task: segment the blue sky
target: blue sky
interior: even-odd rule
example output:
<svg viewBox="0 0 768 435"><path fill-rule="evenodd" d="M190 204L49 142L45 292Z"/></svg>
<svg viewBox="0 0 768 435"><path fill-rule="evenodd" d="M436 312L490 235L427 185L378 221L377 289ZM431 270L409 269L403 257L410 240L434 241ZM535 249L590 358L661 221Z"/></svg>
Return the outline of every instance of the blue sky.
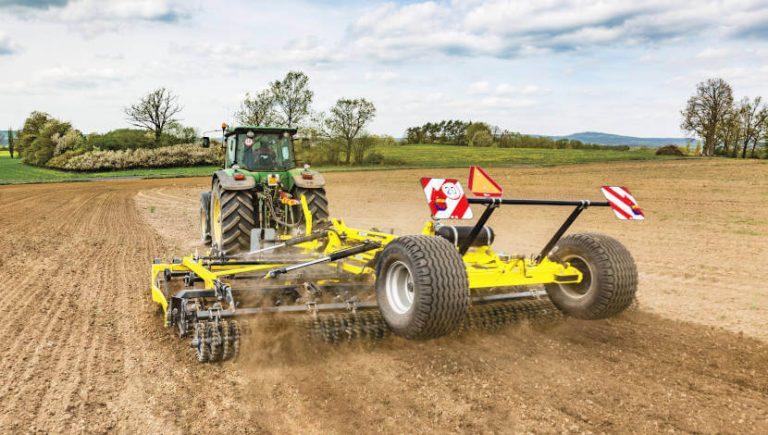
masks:
<svg viewBox="0 0 768 435"><path fill-rule="evenodd" d="M577 1L545 0L534 2L487 1L405 2L299 1L95 0L0 0L0 123L18 126L31 110L43 110L70 121L86 133L127 126L121 109L152 88L165 85L180 95L183 121L202 130L215 129L223 119L230 121L246 91L257 91L289 70L298 69L309 74L316 97L314 110L326 110L339 97L366 97L375 103L379 113L370 131L401 136L406 127L429 121L450 118L485 121L523 133L564 134L588 130L640 136L681 136L679 112L697 82L710 77L722 77L733 85L737 98L768 94L768 1Z"/></svg>

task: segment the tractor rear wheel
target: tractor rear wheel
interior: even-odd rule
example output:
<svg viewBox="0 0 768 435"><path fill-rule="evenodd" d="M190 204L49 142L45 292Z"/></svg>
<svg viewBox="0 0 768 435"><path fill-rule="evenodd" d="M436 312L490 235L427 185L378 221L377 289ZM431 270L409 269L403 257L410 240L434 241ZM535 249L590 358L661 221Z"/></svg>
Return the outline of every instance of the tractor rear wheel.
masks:
<svg viewBox="0 0 768 435"><path fill-rule="evenodd" d="M554 305L567 315L582 319L601 319L613 316L623 311L632 304L637 290L638 276L636 265L629 251L617 240L606 235L590 233L581 233L567 236L558 243L550 256L553 261L566 262L580 271L584 276L579 284L547 284L545 288Z"/></svg>
<svg viewBox="0 0 768 435"><path fill-rule="evenodd" d="M207 246L211 246L211 238L210 215L211 196L211 192L210 191L206 192L202 192L201 195L200 213L201 235L201 241Z"/></svg>
<svg viewBox="0 0 768 435"><path fill-rule="evenodd" d="M455 331L466 317L469 306L469 285L466 270L461 256L455 247L444 238L430 236L417 235L400 237L389 243L379 256L376 268L376 290L378 306L385 321L394 333L410 339L426 339L439 337Z"/></svg>
<svg viewBox="0 0 768 435"><path fill-rule="evenodd" d="M218 181L214 181L213 189L211 195L210 217L212 246L224 254L233 254L250 248L250 234L252 229L256 227L256 221L252 193L247 190L236 191L223 189Z"/></svg>
<svg viewBox="0 0 768 435"><path fill-rule="evenodd" d="M329 203L324 188L318 188L308 189L296 186L293 190L292 195L295 199L300 200L300 196L304 195L310 212L313 218L313 227L318 226L322 226L329 221ZM304 223L303 211L299 204L294 210L294 222Z"/></svg>

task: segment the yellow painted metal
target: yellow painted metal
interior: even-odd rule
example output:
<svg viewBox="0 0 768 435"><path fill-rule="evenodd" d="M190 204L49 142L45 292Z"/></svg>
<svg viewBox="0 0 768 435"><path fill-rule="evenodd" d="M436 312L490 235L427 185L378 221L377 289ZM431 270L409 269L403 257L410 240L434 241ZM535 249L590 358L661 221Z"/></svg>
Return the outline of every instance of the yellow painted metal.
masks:
<svg viewBox="0 0 768 435"><path fill-rule="evenodd" d="M159 285L160 284L159 280L160 274L165 272L165 270L169 270L172 272L183 272L187 270L182 264L153 264L151 274L151 293L153 301L161 305L164 314L167 310L168 306L168 300Z"/></svg>
<svg viewBox="0 0 768 435"><path fill-rule="evenodd" d="M561 283L579 283L583 276L579 270L571 266L552 261L546 258L537 263L531 258L518 257L510 258L502 258L488 246L482 246L469 250L463 257L471 289L502 287L539 285L556 282Z"/></svg>
<svg viewBox="0 0 768 435"><path fill-rule="evenodd" d="M568 264L563 264L545 258L538 262L531 258L499 256L490 246L472 247L463 257L471 289L496 288L537 285L553 283L579 283L583 278L581 272ZM297 246L310 256L303 260L309 260L320 255L324 255L368 241L375 241L381 243L381 248L352 256L329 266L353 275L371 275L375 272L374 267L375 256L388 244L398 237L394 235L377 231L361 230L349 227L341 219L331 219L327 242L322 252L317 251L320 242L308 242ZM216 281L222 278L253 272L263 272L288 265L275 263L252 265L214 265L207 267L193 256L183 257L181 263L157 264L152 265L152 298L166 310L169 303L159 286L158 276L166 270L173 272L192 272L203 281L205 289L213 289ZM422 231L423 235L434 235L434 225L431 221L426 223ZM302 195L301 202L305 216L311 223L311 215L306 204L306 200ZM311 226L307 226L307 233L311 233ZM212 217L217 214L212 210Z"/></svg>
<svg viewBox="0 0 768 435"><path fill-rule="evenodd" d="M300 194L300 202L303 215L305 223L305 234L307 235L311 234L312 230L313 220L311 212L310 212L306 198L304 194Z"/></svg>

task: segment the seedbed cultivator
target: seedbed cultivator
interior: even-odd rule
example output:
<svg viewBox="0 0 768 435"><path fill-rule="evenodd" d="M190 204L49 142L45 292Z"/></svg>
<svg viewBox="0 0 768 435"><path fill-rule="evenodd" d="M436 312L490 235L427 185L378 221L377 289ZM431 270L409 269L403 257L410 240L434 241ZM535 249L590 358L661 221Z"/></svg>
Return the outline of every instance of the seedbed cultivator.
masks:
<svg viewBox="0 0 768 435"><path fill-rule="evenodd" d="M510 199L501 197L501 188L481 168L471 167L469 186L478 197L467 198L457 180L422 178L422 186L433 215L419 235L404 236L352 228L339 219L331 219L316 229L305 197L300 198L304 226L302 235L266 237L271 232L256 228L251 235L251 251L230 254L214 247L205 255L194 254L165 263L156 261L152 268L152 299L163 308L166 327L174 327L180 336L188 338L199 362L214 362L233 358L239 351L241 332L240 319L277 313L292 315L315 337L332 342L357 338L377 339L392 333L411 339L430 339L468 328L491 328L517 320L566 315L584 319L600 319L618 314L632 303L637 287L637 271L631 255L617 240L605 235L591 233L564 235L573 222L588 207L611 207L619 219L642 220L644 215L627 189L607 186L601 189L608 201ZM527 256L504 255L493 249L494 231L487 223L497 209L511 205L572 207L572 212L539 253ZM485 206L476 224L465 226L443 224L447 219L472 219L471 204Z"/></svg>

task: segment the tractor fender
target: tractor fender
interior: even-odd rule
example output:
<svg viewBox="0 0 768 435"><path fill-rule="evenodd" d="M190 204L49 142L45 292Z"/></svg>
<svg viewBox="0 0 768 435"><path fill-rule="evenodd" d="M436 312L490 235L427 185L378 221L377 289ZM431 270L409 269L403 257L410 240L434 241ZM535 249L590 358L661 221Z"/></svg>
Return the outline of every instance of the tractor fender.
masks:
<svg viewBox="0 0 768 435"><path fill-rule="evenodd" d="M308 189L321 188L326 184L324 177L320 172L312 170L304 170L300 171L292 172L290 174L292 177L295 185L298 187Z"/></svg>
<svg viewBox="0 0 768 435"><path fill-rule="evenodd" d="M256 186L256 182L254 178L250 176L246 176L244 180L234 180L233 174L229 174L226 170L219 170L214 174L214 178L218 180L221 187L225 190L247 190L252 189Z"/></svg>

